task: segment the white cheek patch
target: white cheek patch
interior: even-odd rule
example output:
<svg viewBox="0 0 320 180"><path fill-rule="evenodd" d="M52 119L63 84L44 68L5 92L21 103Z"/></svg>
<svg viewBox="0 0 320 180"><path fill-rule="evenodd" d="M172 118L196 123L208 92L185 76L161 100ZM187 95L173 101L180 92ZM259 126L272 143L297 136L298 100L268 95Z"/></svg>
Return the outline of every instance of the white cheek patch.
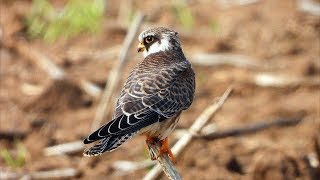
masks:
<svg viewBox="0 0 320 180"><path fill-rule="evenodd" d="M146 48L143 52L144 57L148 56L148 55L162 51L165 51L170 49L171 47L168 40L166 39L162 39L161 41L161 45L159 42L153 43L149 48L147 52Z"/></svg>

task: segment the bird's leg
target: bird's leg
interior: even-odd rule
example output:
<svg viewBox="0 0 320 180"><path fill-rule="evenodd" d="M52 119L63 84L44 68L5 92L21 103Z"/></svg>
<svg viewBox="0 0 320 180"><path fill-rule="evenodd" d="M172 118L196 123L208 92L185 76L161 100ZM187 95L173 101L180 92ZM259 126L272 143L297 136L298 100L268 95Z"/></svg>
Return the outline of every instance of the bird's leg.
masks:
<svg viewBox="0 0 320 180"><path fill-rule="evenodd" d="M146 147L149 153L151 160L156 160L156 158L157 158L155 154L151 153L150 149L149 144L155 144L156 143L156 139L154 137L146 135Z"/></svg>
<svg viewBox="0 0 320 180"><path fill-rule="evenodd" d="M162 155L163 153L167 153L173 163L177 163L176 162L175 158L168 144L168 138L164 138L166 139L160 140L161 146L160 151L158 157Z"/></svg>

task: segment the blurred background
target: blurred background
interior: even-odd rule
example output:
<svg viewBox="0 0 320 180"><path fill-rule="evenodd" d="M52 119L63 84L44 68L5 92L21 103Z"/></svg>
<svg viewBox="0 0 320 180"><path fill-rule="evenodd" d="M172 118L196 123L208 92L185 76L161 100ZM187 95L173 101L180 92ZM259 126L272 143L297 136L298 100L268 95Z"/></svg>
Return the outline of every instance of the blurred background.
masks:
<svg viewBox="0 0 320 180"><path fill-rule="evenodd" d="M176 0L167 1L99 0L90 1L80 0L0 0L0 179L38 178L105 179L142 179L152 166L146 161L149 157L145 147L145 137L136 137L113 152L98 157L88 158L82 156L83 147L81 140L89 134L97 118L97 114L104 89L109 86L111 72L117 69L120 74L111 97L108 101L104 122L111 118L115 100L123 83L131 69L144 58L135 51L138 44L137 36L140 32L151 27L162 26L177 30L185 55L193 65L196 75L196 93L194 103L181 117L177 129L170 138L170 144L174 144L202 112L207 107L229 87L233 86L233 91L222 108L211 119L206 131L217 132L262 125L270 128L236 135L210 139L196 138L178 158L177 168L184 179L319 179L320 134L320 0ZM125 51L123 47L125 37L133 27L139 13L146 15L130 46L126 59L122 61L119 55ZM49 147L70 143L57 150ZM167 179L163 174L159 179Z"/></svg>

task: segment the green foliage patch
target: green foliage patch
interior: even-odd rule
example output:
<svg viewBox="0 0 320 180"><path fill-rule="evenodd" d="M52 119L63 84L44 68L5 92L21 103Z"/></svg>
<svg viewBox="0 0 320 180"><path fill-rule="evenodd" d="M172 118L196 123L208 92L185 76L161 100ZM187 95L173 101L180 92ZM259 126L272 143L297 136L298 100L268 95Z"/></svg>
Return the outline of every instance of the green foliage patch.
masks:
<svg viewBox="0 0 320 180"><path fill-rule="evenodd" d="M40 37L52 42L61 37L66 38L73 37L83 32L95 33L101 29L101 25L102 23L105 6L105 0L95 0L91 1L81 0L69 0L65 6L61 9L55 9L51 3L47 0L33 0L31 13L26 17L27 31L31 38Z"/></svg>
<svg viewBox="0 0 320 180"><path fill-rule="evenodd" d="M16 140L15 145L16 154L14 155L9 152L9 150L2 148L0 150L0 156L4 161L7 166L14 168L19 168L24 166L26 161L27 154L27 150L26 149L22 143Z"/></svg>

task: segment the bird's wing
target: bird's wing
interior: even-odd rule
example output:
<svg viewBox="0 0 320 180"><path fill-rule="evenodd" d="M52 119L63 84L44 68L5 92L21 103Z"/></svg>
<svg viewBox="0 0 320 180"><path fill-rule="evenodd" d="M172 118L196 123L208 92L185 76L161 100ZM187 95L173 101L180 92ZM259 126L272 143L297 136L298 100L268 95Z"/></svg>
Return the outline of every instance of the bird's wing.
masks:
<svg viewBox="0 0 320 180"><path fill-rule="evenodd" d="M164 68L155 73L137 73L138 69L132 72L127 81L120 95L113 120L109 122L90 135L84 142L85 144L113 135L132 133L156 122L162 121L189 107L193 99L194 89L194 74L189 64L181 64L183 65L171 68Z"/></svg>

